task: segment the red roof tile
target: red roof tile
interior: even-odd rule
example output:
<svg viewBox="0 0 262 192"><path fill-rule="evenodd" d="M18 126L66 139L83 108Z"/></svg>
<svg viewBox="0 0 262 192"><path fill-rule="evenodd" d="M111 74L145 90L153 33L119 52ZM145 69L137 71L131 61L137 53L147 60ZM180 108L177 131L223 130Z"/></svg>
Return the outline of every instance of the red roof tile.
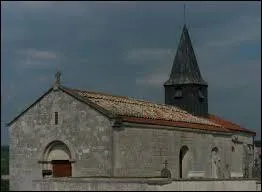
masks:
<svg viewBox="0 0 262 192"><path fill-rule="evenodd" d="M210 115L210 113L207 119L228 129L235 132L244 132L248 133L255 134L255 132L249 130L238 125L227 120L223 119L220 117L214 115Z"/></svg>
<svg viewBox="0 0 262 192"><path fill-rule="evenodd" d="M229 130L222 127L215 126L211 125L205 125L201 124L184 122L174 121L160 120L154 119L150 119L131 117L122 117L122 120L126 122L136 123L147 124L155 125L170 126L176 127L187 128L196 129L213 131L220 132L230 132Z"/></svg>
<svg viewBox="0 0 262 192"><path fill-rule="evenodd" d="M195 116L175 106L168 105L162 104L156 104L148 101L140 100L132 98L120 96L115 96L108 94L103 93L86 91L74 89L63 87L68 91L84 99L87 99L111 113L111 114L119 116L125 121L129 122L145 124L161 125L168 126L173 126L196 129L208 130L212 131L225 132L244 132L252 134L256 134L255 133L239 126L235 124L213 115L209 115L207 118Z"/></svg>
<svg viewBox="0 0 262 192"><path fill-rule="evenodd" d="M78 95L84 99L89 99L94 103L105 109L115 115L141 118L150 119L154 119L172 121L178 121L192 123L197 123L211 125L221 127L221 126L216 124L209 120L201 117L197 117L179 108L174 106L161 104L157 104L147 101L135 99L134 98L114 96L112 95L95 92L84 91L80 90L66 88L71 92Z"/></svg>

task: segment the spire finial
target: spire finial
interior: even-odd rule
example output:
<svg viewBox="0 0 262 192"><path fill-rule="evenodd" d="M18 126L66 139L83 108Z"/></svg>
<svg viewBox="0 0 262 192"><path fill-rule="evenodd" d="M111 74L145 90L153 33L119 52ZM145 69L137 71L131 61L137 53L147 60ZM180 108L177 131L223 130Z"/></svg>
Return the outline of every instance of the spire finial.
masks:
<svg viewBox="0 0 262 192"><path fill-rule="evenodd" d="M55 79L54 86L53 85L54 90L58 90L57 89L60 85L60 81L61 73L58 69L55 75Z"/></svg>
<svg viewBox="0 0 262 192"><path fill-rule="evenodd" d="M186 25L186 4L184 4L184 25Z"/></svg>

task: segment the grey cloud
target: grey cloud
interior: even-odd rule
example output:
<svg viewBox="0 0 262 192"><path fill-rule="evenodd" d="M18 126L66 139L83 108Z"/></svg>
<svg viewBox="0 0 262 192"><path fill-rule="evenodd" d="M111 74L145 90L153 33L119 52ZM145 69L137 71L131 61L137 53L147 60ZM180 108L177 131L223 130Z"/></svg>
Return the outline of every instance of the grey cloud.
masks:
<svg viewBox="0 0 262 192"><path fill-rule="evenodd" d="M52 84L54 74L58 65L62 71L62 83L69 86L130 96L160 102L164 102L164 90L161 84L169 74L180 37L183 23L183 2L76 2L54 2L38 3L5 2L8 6L1 6L1 45L2 79L1 86L10 87L13 83L14 99L3 100L3 119L11 119L22 108L38 97L46 89ZM210 111L220 114L255 130L260 126L260 114L257 103L260 102L260 93L259 80L261 76L260 67L260 46L261 9L260 2L186 2L188 8L186 20L202 74L209 83ZM32 57L30 65L26 65L26 54L17 54L16 50L28 50L28 49L55 53L57 57L53 59L47 53ZM246 110L251 114L244 119ZM42 59L46 56L51 59ZM246 48L255 50L244 50ZM250 102L245 101L252 98ZM7 135L6 130L3 135Z"/></svg>
<svg viewBox="0 0 262 192"><path fill-rule="evenodd" d="M163 73L159 74L159 73L157 74L150 74L145 77L141 78L139 78L135 81L137 82L135 83L146 86L161 87L168 78L168 74L167 73Z"/></svg>
<svg viewBox="0 0 262 192"><path fill-rule="evenodd" d="M25 69L27 70L31 68L31 69L35 69L50 68L58 67L59 64L63 59L62 55L58 53L52 51L40 50L29 48L31 49L26 49L18 50L16 53L17 55L15 64L18 69Z"/></svg>
<svg viewBox="0 0 262 192"><path fill-rule="evenodd" d="M213 70L207 71L206 75L207 79L209 79L216 88L223 89L228 89L226 88L234 89L243 88L255 85L257 88L261 90L261 64L260 66L261 61L259 60L250 61L243 60L245 61L237 61L237 64L233 63L229 64L230 63L225 63L224 65L220 65L218 64L216 68L214 67L213 66Z"/></svg>
<svg viewBox="0 0 262 192"><path fill-rule="evenodd" d="M222 23L214 27L207 30L196 30L196 34L194 34L195 30L192 29L191 36L195 37L199 37L199 39L193 39L193 42L200 67L204 72L204 77L205 77L215 83L216 87L220 86L243 86L248 83L246 80L236 78L237 83L233 81L229 84L225 83L233 77L240 77L234 71L247 71L246 69L237 68L235 64L233 69L230 70L234 72L224 76L225 81L221 82L216 81L214 72L215 70L218 75L220 70L229 71L224 67L231 66L227 62L234 62L229 60L230 54L235 46L240 46L241 43L253 41L260 41L261 23L261 18L242 15L234 20L230 20L222 24ZM166 80L165 79L171 68L177 44L174 43L175 47L173 52L172 49L166 49L168 54L162 55L163 48L143 49L130 50L128 53L128 58L133 60L133 63L140 63L149 64L155 70L149 70L147 75L143 77L138 77L136 83L146 85L148 84L157 86ZM259 66L260 61L258 60L254 62L254 66ZM212 3L206 6L218 7ZM161 63L162 70L159 70L158 67ZM178 34L176 43L178 43L179 37ZM251 70L251 67L249 71L258 71L256 70ZM153 80L153 76L158 77ZM215 79L215 81L212 81L212 78ZM197 41L197 44L194 42ZM238 64L238 66L242 64Z"/></svg>
<svg viewBox="0 0 262 192"><path fill-rule="evenodd" d="M163 48L140 48L136 49L133 49L128 51L127 54L127 59L134 62L135 65L137 62L138 61L143 61L145 65L149 63L146 61L162 61L166 59L167 58L171 58L173 54L171 49Z"/></svg>
<svg viewBox="0 0 262 192"><path fill-rule="evenodd" d="M225 24L214 30L216 34L212 41L206 42L206 46L210 48L223 48L228 49L232 47L232 46L236 46L240 45L240 43L247 41L257 41L261 40L261 18L258 17L240 16L239 19L230 22Z"/></svg>
<svg viewBox="0 0 262 192"><path fill-rule="evenodd" d="M22 56L30 57L32 59L49 60L52 60L57 58L57 54L55 52L49 51L40 50L32 49L29 49L25 50L20 50L19 49L18 54L24 55Z"/></svg>

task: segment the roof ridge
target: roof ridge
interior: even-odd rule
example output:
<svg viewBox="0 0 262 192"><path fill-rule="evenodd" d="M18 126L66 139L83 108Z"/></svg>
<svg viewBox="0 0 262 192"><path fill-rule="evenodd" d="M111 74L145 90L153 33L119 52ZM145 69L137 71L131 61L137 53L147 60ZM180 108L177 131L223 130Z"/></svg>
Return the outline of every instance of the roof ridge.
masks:
<svg viewBox="0 0 262 192"><path fill-rule="evenodd" d="M68 89L72 91L85 92L87 92L93 94L98 94L110 96L114 97L118 97L127 98L127 96L120 96L114 95L107 93L96 91L81 90L80 89L65 87L64 85L63 88Z"/></svg>

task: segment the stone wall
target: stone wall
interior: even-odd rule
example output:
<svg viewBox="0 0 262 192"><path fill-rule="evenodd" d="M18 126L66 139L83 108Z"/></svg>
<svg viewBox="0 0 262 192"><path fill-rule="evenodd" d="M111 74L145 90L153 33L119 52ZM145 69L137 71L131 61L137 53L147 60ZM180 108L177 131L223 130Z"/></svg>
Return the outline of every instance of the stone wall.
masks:
<svg viewBox="0 0 262 192"><path fill-rule="evenodd" d="M261 178L261 147L255 147L255 152L254 152L255 154L255 158L254 156L255 160L255 164L253 176L259 178Z"/></svg>
<svg viewBox="0 0 262 192"><path fill-rule="evenodd" d="M147 180L149 179L128 179L122 178L124 179L118 178L119 179L109 178L60 178L58 179L49 179L34 181L34 190L39 191L138 191L157 190L156 186L149 186Z"/></svg>
<svg viewBox="0 0 262 192"><path fill-rule="evenodd" d="M254 161L253 138L252 140L252 138L242 134L236 134L232 136L232 140L236 136L238 137L237 142L232 142L232 147L231 152L232 150L232 154L231 165L232 163L231 172L231 177L252 177L252 169Z"/></svg>
<svg viewBox="0 0 262 192"><path fill-rule="evenodd" d="M211 181L173 181L172 183L165 185L156 187L160 191L260 191L261 187L261 183L259 183L255 180L221 180L215 181L209 180Z"/></svg>
<svg viewBox="0 0 262 192"><path fill-rule="evenodd" d="M134 178L117 178L107 178L109 179L101 178L60 178L62 179L36 180L34 182L34 190L39 191L260 191L261 187L261 183L255 180L209 180L175 181L171 181L167 179L159 178L152 179Z"/></svg>
<svg viewBox="0 0 262 192"><path fill-rule="evenodd" d="M155 129L152 126L148 128L132 125L131 124L122 127L122 128L114 131L115 147L116 149L114 163L115 161L115 176L160 176L160 173L163 168L163 163L166 159L168 162L168 168L171 170L172 178L179 178L179 154L182 146L188 146L190 155L187 169L188 171L188 177L212 177L211 172L211 152L214 147L218 147L218 153L221 160L220 167L221 165L220 178L229 178L232 164L238 164L238 162L232 162L231 158L232 152L232 146L231 135L201 133L170 129L161 128ZM238 152L241 159L242 157L242 149ZM242 164L240 165L236 165L242 168Z"/></svg>
<svg viewBox="0 0 262 192"><path fill-rule="evenodd" d="M10 126L10 190L30 190L32 185L32 180L42 178L42 171L43 165L37 162L42 160L43 152L50 142L57 140L66 144L70 151L72 160L75 161L72 165L72 176L93 176L97 175L104 176L112 175L112 128L111 130L112 122L95 110L66 94L61 91L52 91L25 113ZM54 116L54 112L58 112L58 125L55 124Z"/></svg>

